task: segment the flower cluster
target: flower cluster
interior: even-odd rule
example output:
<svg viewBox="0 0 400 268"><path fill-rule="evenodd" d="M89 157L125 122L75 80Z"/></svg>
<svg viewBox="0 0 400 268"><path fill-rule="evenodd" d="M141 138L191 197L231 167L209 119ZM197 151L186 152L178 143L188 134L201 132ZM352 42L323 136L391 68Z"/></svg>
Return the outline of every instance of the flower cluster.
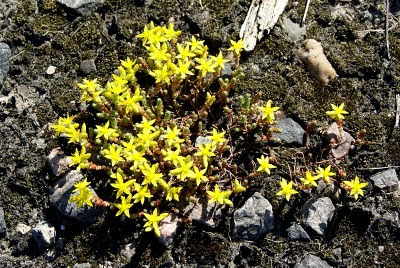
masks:
<svg viewBox="0 0 400 268"><path fill-rule="evenodd" d="M294 186L300 190L311 189L309 188L318 187L317 181L320 179L326 184L332 183L336 183L342 187L350 192L350 195L354 196L354 199L357 200L359 195L364 196L363 188L365 188L368 184L367 182L363 183L360 182L357 175L354 180L348 181L340 181L333 178L337 175L331 171L331 165L329 165L325 168L318 166L316 171L305 170L304 176L300 178L300 183L294 185L292 181L288 182L283 178L280 183L281 189L276 195L284 195L289 202L290 196L299 192L292 188ZM325 113L331 118L335 120L338 126L340 135L342 136L344 115L349 113L344 110L344 102L338 106L331 104L332 110Z"/></svg>
<svg viewBox="0 0 400 268"><path fill-rule="evenodd" d="M239 57L244 47L243 41L231 41L232 46L227 51L232 51L235 61L230 79L219 77L229 61L220 50L217 55L210 55L204 41L195 36L186 41L179 42L180 31L176 31L173 24L161 27L150 23L138 36L148 53L148 58L129 59L122 60L117 73L104 85L96 79L91 80L85 79L77 85L81 92L81 101L90 104L90 114L94 114L98 117L90 123L79 122L75 116L60 117L57 123L52 126L56 136L66 137L69 143L79 146L70 157L70 166L75 166L77 170L104 170L108 172L111 188L115 194L115 200L110 207L116 211L116 216L124 215L130 219L132 213L145 216L145 231L151 231L160 236L159 223L169 214L158 212L173 207L176 202L193 197L204 195L208 196L210 202L216 202L223 205L233 205L232 197L246 190L245 178L225 170L233 167L231 149L233 131L240 126L240 118L244 116L247 130L255 129L246 125L261 125L257 130L261 133L275 123L275 114L279 107L272 107L270 100L264 104L257 99L246 99L247 107L252 103L253 108L235 113L226 105L229 101L230 91L236 80L240 78ZM75 193L69 201L76 202L79 207L85 204L91 206L94 198L88 187L89 183L86 179L75 185ZM256 173L268 172L276 166L270 163L268 157L262 156L258 161L260 165ZM225 113L221 118L227 118L222 123L209 118L209 112L222 108ZM138 81L138 74L150 82L151 86L142 86ZM156 207L151 215L146 212L149 207Z"/></svg>

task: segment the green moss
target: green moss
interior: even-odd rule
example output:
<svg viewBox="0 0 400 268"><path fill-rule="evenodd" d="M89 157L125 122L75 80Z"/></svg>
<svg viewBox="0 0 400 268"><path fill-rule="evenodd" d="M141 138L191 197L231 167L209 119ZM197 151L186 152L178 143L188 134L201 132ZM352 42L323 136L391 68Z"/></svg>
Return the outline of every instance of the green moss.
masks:
<svg viewBox="0 0 400 268"><path fill-rule="evenodd" d="M28 22L29 18L34 14L37 9L36 1L30 0L25 0L21 2L17 8L17 10L15 16L15 22L19 25L21 25L27 22Z"/></svg>

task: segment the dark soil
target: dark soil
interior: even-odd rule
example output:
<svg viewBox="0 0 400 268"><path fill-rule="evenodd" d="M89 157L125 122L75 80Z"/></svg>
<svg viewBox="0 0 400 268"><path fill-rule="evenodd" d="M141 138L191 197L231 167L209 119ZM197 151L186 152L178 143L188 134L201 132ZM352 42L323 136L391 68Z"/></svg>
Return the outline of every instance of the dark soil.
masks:
<svg viewBox="0 0 400 268"><path fill-rule="evenodd" d="M141 223L114 217L112 213L93 225L86 225L66 219L49 206L48 196L56 178L50 175L46 159L51 149L60 145L52 136L49 125L59 117L80 112L76 83L87 77L78 70L81 61L94 58L98 71L89 77L106 81L121 59L145 55L136 36L150 20L160 25L174 19L175 27L187 35L199 34L214 54L221 48L227 50L230 38L236 40L251 1L235 0L203 0L200 7L200 1L190 0L129 1L125 0L108 0L90 13L81 15L51 0L2 0L0 7L0 41L9 45L12 51L8 76L0 93L0 97L11 97L0 103L0 207L4 207L7 226L7 236L0 239L0 267L64 267L88 261L93 267L147 266L154 267L190 266L291 267L306 253L315 254L335 267L400 267L400 230L399 226L400 192L385 194L375 189L370 181L365 197L357 201L345 196L335 201L336 213L324 238L315 237L311 242L290 242L283 238L283 231L293 221L299 220L299 209L311 196L305 193L288 203L275 195L278 189L278 177L252 179L249 190L234 201L237 208L254 192L259 192L272 203L275 216L275 229L258 242L232 241L230 237L233 210L229 210L227 220L211 231L196 225L183 225L170 249L163 249L152 234L142 232ZM236 86L237 92L263 93L263 99L270 99L304 128L314 119L319 123L310 145L316 148L321 142L318 135L330 121L325 114L331 103L339 104L344 102L349 113L343 128L354 137L359 130L366 129L369 144L357 147L340 164L350 179L357 175L365 180L376 171L363 168L393 166L400 164L400 128L395 128L395 95L399 93L400 75L400 53L399 2L391 2L390 24L390 50L392 59L388 61L385 46L385 7L383 2L354 0L341 3L344 16L332 16L336 1L311 2L306 24L307 30L302 39L295 43L290 40L279 22L270 33L259 42L255 50L242 55L241 62L246 77ZM295 52L306 37L320 41L339 78L325 87L309 75ZM14 232L18 222L34 227L42 219L56 226L57 243L45 251L37 251L32 239L25 239ZM279 167L275 173L287 178L289 167L303 160L297 153L306 149L277 146L272 149L277 157ZM283 14L299 24L303 14L305 1L289 2ZM136 252L130 261L120 258L120 248L129 243L135 244ZM397 213L397 223L383 218L384 213ZM57 67L55 74L47 76L46 69L52 65Z"/></svg>

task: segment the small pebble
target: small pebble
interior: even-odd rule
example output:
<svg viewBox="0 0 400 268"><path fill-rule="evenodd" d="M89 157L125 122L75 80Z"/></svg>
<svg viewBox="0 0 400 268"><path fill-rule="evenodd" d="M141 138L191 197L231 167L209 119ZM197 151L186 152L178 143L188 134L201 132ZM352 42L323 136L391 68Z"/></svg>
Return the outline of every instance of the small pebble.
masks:
<svg viewBox="0 0 400 268"><path fill-rule="evenodd" d="M49 66L46 71L46 74L51 75L53 75L55 72L57 68L58 67L53 66Z"/></svg>

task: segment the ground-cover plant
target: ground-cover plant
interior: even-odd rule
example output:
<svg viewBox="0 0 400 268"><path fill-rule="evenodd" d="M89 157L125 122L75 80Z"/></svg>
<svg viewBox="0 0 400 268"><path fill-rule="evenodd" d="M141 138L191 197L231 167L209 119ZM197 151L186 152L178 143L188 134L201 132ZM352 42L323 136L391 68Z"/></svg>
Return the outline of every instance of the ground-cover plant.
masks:
<svg viewBox="0 0 400 268"><path fill-rule="evenodd" d="M78 207L95 205L108 206L115 210L116 216L136 217L143 215L145 231L152 231L160 237L159 222L174 211L174 206L182 199L192 200L207 195L209 202L233 206L232 197L246 190L248 179L253 178L264 172L270 174L277 164L275 159L263 154L257 159L258 166L250 163L243 168L237 165L237 160L240 155L241 145L255 140L255 133L262 140L271 140L273 133L279 131L274 125L278 107L274 107L271 100L264 102L259 95L240 94L231 92L242 73L239 64L240 54L244 46L242 41L232 41L229 50L233 55L233 63L220 51L215 55L210 55L207 45L195 35L187 40L180 40L181 32L174 29L174 25L156 26L150 22L138 36L147 52L147 57L122 60L117 73L103 86L97 79L85 80L77 85L81 92L81 101L89 104L88 113L93 119L85 122L76 116L60 117L52 127L56 136L61 136L77 147L73 155L69 157L72 166L78 170L107 171L110 189L114 194L114 200L105 201L93 195L89 187L91 178L87 178L76 184L70 201L76 203ZM321 179L330 184L334 175L330 165L325 168L319 167L316 172L306 171L300 183L281 180L282 189L276 195L283 195L288 199L300 190L316 186L316 180ZM352 181L336 181L341 185L348 188L356 199L363 194L364 183L360 183L358 177ZM327 114L341 120L344 113L342 104L339 110ZM231 73L223 76L226 65L230 63Z"/></svg>

